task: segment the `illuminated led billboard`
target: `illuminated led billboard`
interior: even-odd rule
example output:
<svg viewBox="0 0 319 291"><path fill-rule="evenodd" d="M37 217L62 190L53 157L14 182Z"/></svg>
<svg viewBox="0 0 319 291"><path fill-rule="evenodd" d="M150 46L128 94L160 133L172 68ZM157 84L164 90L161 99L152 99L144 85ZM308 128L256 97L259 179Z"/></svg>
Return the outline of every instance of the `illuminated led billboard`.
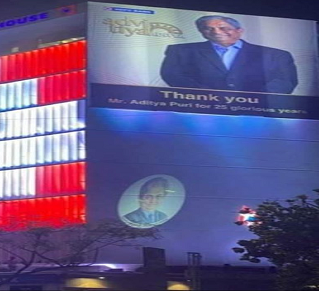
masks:
<svg viewBox="0 0 319 291"><path fill-rule="evenodd" d="M90 75L92 94L92 105L98 107L162 111L188 112L210 114L254 115L261 116L291 118L318 118L317 110L319 99L315 98L319 93L316 26L314 21L209 12L190 11L161 8L145 7L103 3L91 3L89 9L89 37Z"/></svg>

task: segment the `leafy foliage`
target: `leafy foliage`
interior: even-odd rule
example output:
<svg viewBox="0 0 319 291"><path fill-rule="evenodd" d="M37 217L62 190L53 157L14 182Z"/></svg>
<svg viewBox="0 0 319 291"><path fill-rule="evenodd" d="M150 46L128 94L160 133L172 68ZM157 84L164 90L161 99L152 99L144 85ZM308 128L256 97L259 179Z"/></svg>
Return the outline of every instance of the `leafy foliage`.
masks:
<svg viewBox="0 0 319 291"><path fill-rule="evenodd" d="M262 258L266 258L272 263L279 268L278 279L278 286L283 290L300 290L310 285L319 286L319 199L311 200L305 195L301 195L293 199L287 200L283 203L276 201L265 202L259 205L256 210L257 218L257 222L247 228L257 236L254 239L237 241L240 247L233 248L234 252L242 254L240 259L254 263L259 263Z"/></svg>

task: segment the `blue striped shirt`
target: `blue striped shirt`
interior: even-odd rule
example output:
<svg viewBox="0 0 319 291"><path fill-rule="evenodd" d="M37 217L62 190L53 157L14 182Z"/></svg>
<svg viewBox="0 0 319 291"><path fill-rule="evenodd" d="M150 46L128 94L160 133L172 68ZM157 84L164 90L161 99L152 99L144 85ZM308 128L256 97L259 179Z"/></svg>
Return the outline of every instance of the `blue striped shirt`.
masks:
<svg viewBox="0 0 319 291"><path fill-rule="evenodd" d="M221 58L227 70L229 70L235 59L240 49L242 48L243 44L242 40L238 40L236 43L230 46L226 47L220 45L215 43L211 42L214 49Z"/></svg>

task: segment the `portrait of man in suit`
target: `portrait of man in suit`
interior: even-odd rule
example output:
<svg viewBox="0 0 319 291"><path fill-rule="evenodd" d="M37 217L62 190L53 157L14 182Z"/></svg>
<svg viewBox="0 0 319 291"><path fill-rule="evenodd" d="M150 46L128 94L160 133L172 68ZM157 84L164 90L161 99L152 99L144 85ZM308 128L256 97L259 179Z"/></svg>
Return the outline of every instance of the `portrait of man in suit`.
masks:
<svg viewBox="0 0 319 291"><path fill-rule="evenodd" d="M139 203L139 208L123 216L122 220L130 225L140 227L144 227L156 225L164 223L168 218L167 214L157 209L160 205L167 195L169 191L169 184L166 178L160 177L156 177L147 181L141 186L138 197Z"/></svg>
<svg viewBox="0 0 319 291"><path fill-rule="evenodd" d="M169 86L178 87L224 90L274 93L291 94L298 83L297 72L293 57L288 51L252 44L247 42L241 38L244 31L240 23L236 20L232 18L216 15L204 16L196 20L196 25L198 30L207 41L203 42L170 45L167 47L164 60L161 66L161 77Z"/></svg>

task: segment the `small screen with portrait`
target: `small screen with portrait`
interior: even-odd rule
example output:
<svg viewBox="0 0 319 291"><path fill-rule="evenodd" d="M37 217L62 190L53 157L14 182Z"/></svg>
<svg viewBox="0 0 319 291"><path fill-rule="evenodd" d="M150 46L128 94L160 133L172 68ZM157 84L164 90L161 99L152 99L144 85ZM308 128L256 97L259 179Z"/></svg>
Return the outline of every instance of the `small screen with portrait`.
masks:
<svg viewBox="0 0 319 291"><path fill-rule="evenodd" d="M121 197L118 206L118 214L121 220L127 225L138 228L149 228L163 224L169 220L177 214L183 205L185 198L185 190L181 182L172 176L164 175L153 175L144 178L136 182L127 188Z"/></svg>

